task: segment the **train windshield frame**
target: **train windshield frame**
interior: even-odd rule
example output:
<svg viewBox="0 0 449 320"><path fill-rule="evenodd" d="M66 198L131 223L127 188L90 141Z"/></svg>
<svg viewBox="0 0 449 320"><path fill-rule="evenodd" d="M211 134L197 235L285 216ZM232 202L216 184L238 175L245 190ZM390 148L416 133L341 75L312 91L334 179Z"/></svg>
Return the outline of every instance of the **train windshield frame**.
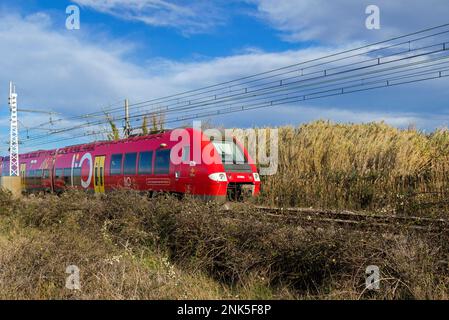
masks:
<svg viewBox="0 0 449 320"><path fill-rule="evenodd" d="M237 144L232 140L213 140L212 142L216 151L221 155L221 159L223 164L246 164L247 160L243 151L238 144Z"/></svg>

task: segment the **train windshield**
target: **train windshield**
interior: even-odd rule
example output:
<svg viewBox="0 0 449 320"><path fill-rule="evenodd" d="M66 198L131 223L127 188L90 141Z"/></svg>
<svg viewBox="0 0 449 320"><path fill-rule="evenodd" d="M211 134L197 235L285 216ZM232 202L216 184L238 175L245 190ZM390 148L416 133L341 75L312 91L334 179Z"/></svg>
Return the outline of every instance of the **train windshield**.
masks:
<svg viewBox="0 0 449 320"><path fill-rule="evenodd" d="M246 163L244 154L240 147L233 141L223 140L225 141L214 141L212 142L215 148L221 155L223 164L242 164Z"/></svg>

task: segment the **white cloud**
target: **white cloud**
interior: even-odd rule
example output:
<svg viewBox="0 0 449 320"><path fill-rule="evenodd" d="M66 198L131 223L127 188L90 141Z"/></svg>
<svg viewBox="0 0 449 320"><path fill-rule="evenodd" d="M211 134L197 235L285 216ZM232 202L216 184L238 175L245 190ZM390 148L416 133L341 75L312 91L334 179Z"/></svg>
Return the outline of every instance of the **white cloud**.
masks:
<svg viewBox="0 0 449 320"><path fill-rule="evenodd" d="M449 13L449 7L446 0L429 0L425 1L417 0L378 0L374 1L366 0L247 0L257 5L259 17L269 22L272 26L281 31L283 37L290 41L314 40L323 43L338 43L342 41L355 40L371 41L381 39L386 39L392 36L415 31L440 24L447 23L447 17ZM381 30L368 30L365 26L366 15L365 10L367 5L376 4L380 9Z"/></svg>
<svg viewBox="0 0 449 320"><path fill-rule="evenodd" d="M331 50L321 48L275 53L251 52L234 56L216 58L198 62L181 62L160 59L150 60L146 63L149 67L128 62L125 57L127 53L120 49L129 45L121 43L113 43L110 39L90 41L75 31L67 31L62 28L59 32L48 25L49 16L33 15L33 18L0 14L0 67L2 71L0 78L1 87L6 88L10 78L16 82L19 93L19 103L35 108L44 107L69 114L80 114L126 97L138 101L174 93L220 82L306 60L318 55L326 54ZM37 16L43 16L45 23L40 22ZM2 90L2 99L6 97L6 90Z"/></svg>
<svg viewBox="0 0 449 320"><path fill-rule="evenodd" d="M208 0L184 1L154 0L74 0L74 2L82 6L93 9L100 12L112 15L121 19L143 22L148 25L160 27L173 27L180 30L185 35L208 32L217 25L223 24L226 20L224 12Z"/></svg>

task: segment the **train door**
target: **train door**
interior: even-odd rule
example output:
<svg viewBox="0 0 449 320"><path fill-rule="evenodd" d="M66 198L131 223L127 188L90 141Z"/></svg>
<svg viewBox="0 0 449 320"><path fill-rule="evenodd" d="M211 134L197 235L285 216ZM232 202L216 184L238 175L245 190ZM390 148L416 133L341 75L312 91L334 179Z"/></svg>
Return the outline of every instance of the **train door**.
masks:
<svg viewBox="0 0 449 320"><path fill-rule="evenodd" d="M99 157L95 157L94 168L94 189L95 193L104 193L105 191L104 176L105 156L97 156Z"/></svg>
<svg viewBox="0 0 449 320"><path fill-rule="evenodd" d="M171 163L171 159L170 155L171 153L171 149L160 149L155 151L154 160L154 166L152 184L152 188L156 193L160 192L175 191L175 186L174 184L175 180L175 167Z"/></svg>
<svg viewBox="0 0 449 320"><path fill-rule="evenodd" d="M51 191L54 192L56 191L55 178L55 170L56 156L57 152L53 153L55 154L52 154L51 162L49 170L50 170L50 177L51 187Z"/></svg>
<svg viewBox="0 0 449 320"><path fill-rule="evenodd" d="M22 190L24 190L26 186L26 164L21 164L20 167L20 177Z"/></svg>
<svg viewBox="0 0 449 320"><path fill-rule="evenodd" d="M189 194L193 194L193 178L191 174L191 166L193 162L191 158L190 146L187 145L182 148L182 160L181 164L177 165L175 168L175 181L179 186L178 190L183 193Z"/></svg>

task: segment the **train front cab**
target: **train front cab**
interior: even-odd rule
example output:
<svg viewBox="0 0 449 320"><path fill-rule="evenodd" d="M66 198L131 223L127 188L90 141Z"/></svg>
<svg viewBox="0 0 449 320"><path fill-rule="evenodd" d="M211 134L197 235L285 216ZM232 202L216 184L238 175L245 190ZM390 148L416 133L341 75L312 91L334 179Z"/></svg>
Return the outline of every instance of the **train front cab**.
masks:
<svg viewBox="0 0 449 320"><path fill-rule="evenodd" d="M194 180L192 193L201 196L206 200L211 200L220 202L231 201L242 201L255 196L259 193L260 185L260 181L256 166L253 163L246 149L237 141L233 138L217 139L203 137L202 148L201 146L203 163L199 167L193 160L193 164L188 169L187 176Z"/></svg>
<svg viewBox="0 0 449 320"><path fill-rule="evenodd" d="M226 199L230 201L242 201L254 197L259 193L260 185L260 179L256 167L253 163L246 149L237 141L233 138L229 138L222 140L212 140L213 145L219 156L221 161L227 184L226 191Z"/></svg>

